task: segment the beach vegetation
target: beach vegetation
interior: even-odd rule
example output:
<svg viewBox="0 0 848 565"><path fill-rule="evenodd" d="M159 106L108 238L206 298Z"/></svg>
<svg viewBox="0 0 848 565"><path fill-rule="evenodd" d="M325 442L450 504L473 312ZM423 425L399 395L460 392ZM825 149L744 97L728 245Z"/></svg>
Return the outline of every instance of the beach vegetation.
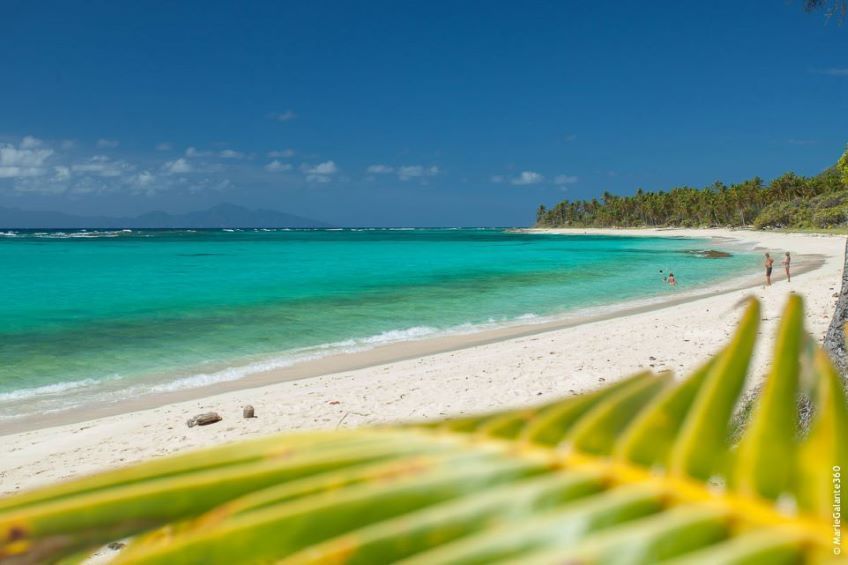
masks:
<svg viewBox="0 0 848 565"><path fill-rule="evenodd" d="M620 195L604 192L600 200L564 200L551 207L541 206L537 209L536 227L754 227L758 229L772 228L825 229L848 225L848 149L835 165L817 175L806 177L788 172L767 183L759 176L730 186L718 180L705 188L677 187L670 190L646 191L640 188L633 195Z"/></svg>
<svg viewBox="0 0 848 565"><path fill-rule="evenodd" d="M805 330L802 300L792 295L780 323L771 368L755 400L744 403L743 394L762 313L756 300L748 303L732 341L686 379L645 372L588 393L529 408L428 423L281 435L160 459L0 499L0 557L17 563L83 560L93 550L112 541L119 563L484 563L508 561L518 563L812 563L835 559L842 522L835 522L834 485L848 465L848 410L843 383L826 355ZM801 428L797 400L809 398L812 421ZM742 405L747 413L741 433L735 425Z"/></svg>
<svg viewBox="0 0 848 565"><path fill-rule="evenodd" d="M811 12L823 10L828 18L835 16L841 23L848 14L848 0L803 0L805 10Z"/></svg>
<svg viewBox="0 0 848 565"><path fill-rule="evenodd" d="M841 180L844 185L848 187L848 146L845 151L840 158L837 164L837 169L841 176Z"/></svg>

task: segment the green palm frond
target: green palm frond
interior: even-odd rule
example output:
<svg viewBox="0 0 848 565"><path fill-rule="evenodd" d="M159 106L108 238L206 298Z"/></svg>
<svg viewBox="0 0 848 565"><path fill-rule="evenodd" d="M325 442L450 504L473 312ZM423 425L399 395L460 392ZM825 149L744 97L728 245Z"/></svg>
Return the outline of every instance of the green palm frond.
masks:
<svg viewBox="0 0 848 565"><path fill-rule="evenodd" d="M802 299L792 296L783 317L771 369L740 440L731 445L730 425L747 375L760 318L759 303L751 301L730 344L686 380L644 372L591 393L534 408L420 425L284 435L162 459L49 487L0 500L0 559L23 563L78 559L108 541L135 536L116 561L128 563L442 563L807 563L834 559L834 474L848 465L848 411L842 381L825 355L804 331ZM801 393L812 399L814 414L809 430L798 432L797 399Z"/></svg>

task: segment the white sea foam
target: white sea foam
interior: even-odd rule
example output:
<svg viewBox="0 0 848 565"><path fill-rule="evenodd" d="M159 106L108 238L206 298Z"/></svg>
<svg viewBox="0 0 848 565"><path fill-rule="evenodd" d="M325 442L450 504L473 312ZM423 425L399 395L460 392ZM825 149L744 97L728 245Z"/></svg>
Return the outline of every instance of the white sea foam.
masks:
<svg viewBox="0 0 848 565"><path fill-rule="evenodd" d="M166 393L202 387L239 380L256 374L287 367L336 354L361 352L392 343L415 341L445 335L462 335L518 323L540 323L551 318L529 313L512 319L498 319L492 318L480 323L465 323L443 328L428 326L416 326L400 329L388 330L368 336L353 338L287 351L279 355L258 359L238 365L171 378L163 383L160 376L153 384L142 379L135 379L131 386L116 386L115 380L122 378L116 375L101 380L92 378L25 389L0 394L0 404L8 405L26 401L31 411L17 404L13 414L0 413L0 420L26 416L27 413L61 411L92 402L113 402L153 393Z"/></svg>
<svg viewBox="0 0 848 565"><path fill-rule="evenodd" d="M59 395L69 391L97 385L99 381L95 379L89 378L84 380L57 383L36 387L21 389L9 392L0 393L0 402L8 402L26 400L38 397Z"/></svg>
<svg viewBox="0 0 848 565"><path fill-rule="evenodd" d="M364 344L379 344L418 339L425 337L431 336L439 332L437 328L426 326L418 326L399 330L389 330L376 335L365 338L357 341Z"/></svg>
<svg viewBox="0 0 848 565"><path fill-rule="evenodd" d="M119 237L132 230L114 230L94 231L82 230L74 232L36 232L32 234L33 237L47 239L81 239L108 238Z"/></svg>
<svg viewBox="0 0 848 565"><path fill-rule="evenodd" d="M377 346L396 342L423 339L443 332L436 328L427 326L417 326L401 330L391 330L363 338L353 338L336 342L325 343L316 346L293 350L284 355L269 358L243 365L227 368L217 371L200 373L153 386L148 392L157 393L170 392L212 385L241 379L254 374L287 367L303 362L317 359L338 353L352 353L367 350Z"/></svg>
<svg viewBox="0 0 848 565"><path fill-rule="evenodd" d="M283 357L285 358L274 358L241 366L233 367L210 373L202 373L180 378L170 382L156 385L150 388L149 392L157 393L170 392L206 386L240 379L249 375L275 369L287 367L293 365L295 360Z"/></svg>

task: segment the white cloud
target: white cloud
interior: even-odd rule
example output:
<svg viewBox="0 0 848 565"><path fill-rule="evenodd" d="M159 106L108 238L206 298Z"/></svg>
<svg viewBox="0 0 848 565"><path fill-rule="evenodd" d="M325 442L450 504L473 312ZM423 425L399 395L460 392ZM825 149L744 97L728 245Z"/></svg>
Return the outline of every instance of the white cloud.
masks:
<svg viewBox="0 0 848 565"><path fill-rule="evenodd" d="M338 169L334 161L326 161L314 166L302 165L301 169L306 175L307 182L325 183L329 182L334 174L338 172Z"/></svg>
<svg viewBox="0 0 848 565"><path fill-rule="evenodd" d="M96 155L84 163L71 165L71 171L78 173L84 173L104 177L116 177L134 169L132 165L123 161L114 161L103 155Z"/></svg>
<svg viewBox="0 0 848 565"><path fill-rule="evenodd" d="M225 149L218 152L204 150L200 150L190 145L185 152L185 156L191 158L214 157L218 157L224 159L240 159L245 158L245 153L230 149Z"/></svg>
<svg viewBox="0 0 848 565"><path fill-rule="evenodd" d="M51 149L44 147L42 141L30 136L23 138L17 147L11 144L0 145L0 178L13 178L39 176L46 173L44 163L55 152Z"/></svg>
<svg viewBox="0 0 848 565"><path fill-rule="evenodd" d="M490 181L494 183L503 183L505 179L503 175L494 175L490 177Z"/></svg>
<svg viewBox="0 0 848 565"><path fill-rule="evenodd" d="M133 181L140 187L146 187L150 185L154 182L155 178L153 174L148 171L143 171L133 177Z"/></svg>
<svg viewBox="0 0 848 565"><path fill-rule="evenodd" d="M566 175L557 175L554 179L554 185L562 185L573 184L578 182L578 176L572 176Z"/></svg>
<svg viewBox="0 0 848 565"><path fill-rule="evenodd" d="M322 174L329 175L334 174L338 171L337 167L333 161L325 161L311 168L307 168L307 172L313 174Z"/></svg>
<svg viewBox="0 0 848 565"><path fill-rule="evenodd" d="M84 195L94 195L120 192L150 196L164 191L183 191L194 193L224 190L234 186L231 179L218 174L225 169L218 163L206 163L183 157L161 163L161 170L153 169L148 165L114 158L105 154L82 156L77 154L80 148L58 140L53 144L28 136L12 144L0 144L0 187L10 187L18 193ZM212 156L221 157L217 150ZM180 173L195 173L189 176Z"/></svg>
<svg viewBox="0 0 848 565"><path fill-rule="evenodd" d="M155 147L156 151L170 151L172 148L172 144L167 142L160 142L162 143L158 143Z"/></svg>
<svg viewBox="0 0 848 565"><path fill-rule="evenodd" d="M73 149L77 146L77 142L76 141L71 139L66 139L68 140L63 140L60 145L61 149L65 150L69 150Z"/></svg>
<svg viewBox="0 0 848 565"><path fill-rule="evenodd" d="M207 151L201 151L190 145L185 152L185 157L205 157L211 155L211 152Z"/></svg>
<svg viewBox="0 0 848 565"><path fill-rule="evenodd" d="M814 71L818 74L822 74L830 76L844 76L848 77L848 68L830 68Z"/></svg>
<svg viewBox="0 0 848 565"><path fill-rule="evenodd" d="M265 165L264 169L269 172L277 172L288 171L292 169L292 165L287 163L283 163L278 160L274 160L266 165Z"/></svg>
<svg viewBox="0 0 848 565"><path fill-rule="evenodd" d="M524 186L527 185L531 185L540 183L544 180L544 176L536 172L532 171L522 171L518 177L512 178L510 182L514 185Z"/></svg>
<svg viewBox="0 0 848 565"><path fill-rule="evenodd" d="M384 164L372 164L365 169L367 173L373 175L385 175L395 173L400 181L406 181L415 178L433 177L440 173L439 167L435 165L428 166L420 165L404 165L396 167ZM373 176L368 178L373 181Z"/></svg>
<svg viewBox="0 0 848 565"><path fill-rule="evenodd" d="M276 121L285 122L295 119L298 116L290 109L283 112L275 112L268 115L269 118Z"/></svg>
<svg viewBox="0 0 848 565"><path fill-rule="evenodd" d="M439 174L439 168L434 165L429 167L425 167L420 165L406 165L398 168L397 173L400 180L405 181L412 178L435 176Z"/></svg>
<svg viewBox="0 0 848 565"><path fill-rule="evenodd" d="M37 176L43 174L43 169L31 167L5 166L0 166L0 178L15 178Z"/></svg>
<svg viewBox="0 0 848 565"><path fill-rule="evenodd" d="M178 158L178 159L171 161L165 163L164 168L167 173L172 174L180 174L192 172L193 168L191 164L184 158Z"/></svg>
<svg viewBox="0 0 848 565"><path fill-rule="evenodd" d="M144 170L127 179L126 183L128 188L135 194L142 194L148 196L152 196L159 192L173 187L173 184L163 181L157 182L157 177L149 171Z"/></svg>
<svg viewBox="0 0 848 565"><path fill-rule="evenodd" d="M64 182L59 182L55 179L43 177L22 177L15 180L14 188L15 192L22 193L53 194L61 194L67 192L67 184Z"/></svg>
<svg viewBox="0 0 848 565"><path fill-rule="evenodd" d="M62 181L70 179L71 175L71 171L70 167L66 166L58 166L54 167L55 174L54 179L58 181Z"/></svg>
<svg viewBox="0 0 848 565"><path fill-rule="evenodd" d="M119 141L101 138L97 140L96 145L99 148L108 148L110 149L119 147Z"/></svg>
<svg viewBox="0 0 848 565"><path fill-rule="evenodd" d="M20 143L20 147L23 149L32 149L40 147L43 145L43 142L39 139L32 136L25 136Z"/></svg>
<svg viewBox="0 0 848 565"><path fill-rule="evenodd" d="M308 174L305 179L309 182L320 183L328 183L333 179L329 176L321 175Z"/></svg>
<svg viewBox="0 0 848 565"><path fill-rule="evenodd" d="M295 152L291 149L285 149L283 150L273 150L268 152L267 156L270 158L290 158L294 156Z"/></svg>

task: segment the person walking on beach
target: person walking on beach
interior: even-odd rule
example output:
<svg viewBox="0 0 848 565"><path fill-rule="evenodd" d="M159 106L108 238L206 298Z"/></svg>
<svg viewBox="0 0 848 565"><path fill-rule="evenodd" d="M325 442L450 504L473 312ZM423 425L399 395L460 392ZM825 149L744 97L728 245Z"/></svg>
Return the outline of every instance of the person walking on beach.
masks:
<svg viewBox="0 0 848 565"><path fill-rule="evenodd" d="M771 258L769 253L765 253L765 259L764 263L766 274L766 285L769 286L771 285L771 277L773 266L774 260Z"/></svg>
<svg viewBox="0 0 848 565"><path fill-rule="evenodd" d="M785 257L782 262L784 267L787 278L787 282L791 282L790 265L791 261L790 252L785 252Z"/></svg>

